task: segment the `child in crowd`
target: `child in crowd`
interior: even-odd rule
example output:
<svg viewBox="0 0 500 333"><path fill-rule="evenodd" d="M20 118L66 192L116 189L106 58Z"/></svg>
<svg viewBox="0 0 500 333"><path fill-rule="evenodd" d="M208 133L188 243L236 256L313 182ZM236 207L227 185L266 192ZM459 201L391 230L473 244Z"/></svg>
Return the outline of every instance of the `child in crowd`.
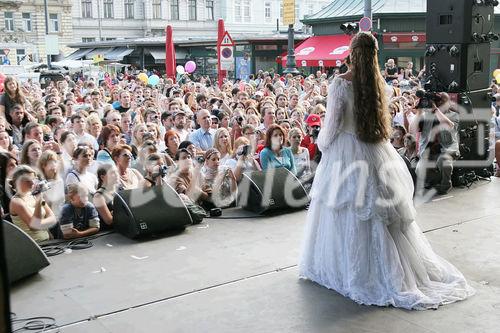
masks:
<svg viewBox="0 0 500 333"><path fill-rule="evenodd" d="M89 193L87 188L80 183L75 183L67 186L67 193L68 203L64 205L61 211L60 224L64 239L71 239L89 236L96 234L99 230L100 225L99 220L98 213L93 204L88 201Z"/></svg>

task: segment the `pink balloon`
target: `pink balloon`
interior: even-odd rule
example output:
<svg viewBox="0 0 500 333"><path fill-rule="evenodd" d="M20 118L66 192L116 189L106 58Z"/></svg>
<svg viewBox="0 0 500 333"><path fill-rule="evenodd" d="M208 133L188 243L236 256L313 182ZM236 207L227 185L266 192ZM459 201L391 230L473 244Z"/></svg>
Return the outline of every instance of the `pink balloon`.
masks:
<svg viewBox="0 0 500 333"><path fill-rule="evenodd" d="M193 61L189 61L185 64L185 68L186 72L191 73L193 73L196 69L196 63Z"/></svg>

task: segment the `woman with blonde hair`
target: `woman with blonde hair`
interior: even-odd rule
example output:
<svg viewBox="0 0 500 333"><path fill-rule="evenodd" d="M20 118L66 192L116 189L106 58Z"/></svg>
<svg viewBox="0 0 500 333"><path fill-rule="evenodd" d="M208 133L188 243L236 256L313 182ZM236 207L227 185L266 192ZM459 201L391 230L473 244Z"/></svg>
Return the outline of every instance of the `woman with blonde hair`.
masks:
<svg viewBox="0 0 500 333"><path fill-rule="evenodd" d="M218 128L214 136L214 145L213 143L214 148L218 150L220 154L220 162L219 160L220 165L224 166L231 157L233 151L232 150L230 135L229 131L225 128Z"/></svg>
<svg viewBox="0 0 500 333"><path fill-rule="evenodd" d="M388 92L378 64L378 44L376 38L369 33L362 32L353 37L350 48L352 67L348 72L335 78L329 88L327 113L324 126L319 134L318 145L323 154L311 191L311 201L299 270L300 276L336 291L360 304L399 307L407 309L434 309L441 305L465 299L475 293L459 271L451 264L435 253L415 221L416 213L413 203L413 180L403 160L389 142L391 131L391 121L388 109Z"/></svg>

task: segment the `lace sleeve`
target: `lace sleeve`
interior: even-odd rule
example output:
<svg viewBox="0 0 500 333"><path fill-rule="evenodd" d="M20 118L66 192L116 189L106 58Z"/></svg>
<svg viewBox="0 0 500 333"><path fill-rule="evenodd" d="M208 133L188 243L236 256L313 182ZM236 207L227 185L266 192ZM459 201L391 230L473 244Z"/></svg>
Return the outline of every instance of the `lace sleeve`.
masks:
<svg viewBox="0 0 500 333"><path fill-rule="evenodd" d="M334 140L343 124L344 113L347 106L345 89L343 79L337 77L334 79L329 88L327 102L327 110L324 123L318 138L318 146L321 151L325 151Z"/></svg>

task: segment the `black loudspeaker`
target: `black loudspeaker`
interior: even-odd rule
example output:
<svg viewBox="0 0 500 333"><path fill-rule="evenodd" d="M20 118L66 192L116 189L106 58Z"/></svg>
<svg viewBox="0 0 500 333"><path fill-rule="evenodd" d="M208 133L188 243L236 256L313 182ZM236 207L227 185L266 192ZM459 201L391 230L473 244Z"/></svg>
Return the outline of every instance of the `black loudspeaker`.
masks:
<svg viewBox="0 0 500 333"><path fill-rule="evenodd" d="M37 273L50 264L46 256L42 250L34 240L18 227L11 223L4 221L3 226L7 267L9 282L12 283Z"/></svg>
<svg viewBox="0 0 500 333"><path fill-rule="evenodd" d="M310 200L306 191L296 176L283 167L278 169L269 169L265 171L257 171L249 173L244 173L243 178L238 187L238 198L237 205L247 210L261 214L275 211L291 209L300 209L306 207Z"/></svg>
<svg viewBox="0 0 500 333"><path fill-rule="evenodd" d="M492 36L488 34L493 26L494 18L494 1L458 0L427 0L427 16L426 20L427 43L431 44L438 43L452 43L465 44L489 41L487 40Z"/></svg>
<svg viewBox="0 0 500 333"><path fill-rule="evenodd" d="M148 189L138 189L121 191L115 196L113 204L113 222L115 230L129 238L133 238L175 230L183 229L187 225L192 224L192 219L184 203L180 197L172 187L167 185L152 187Z"/></svg>
<svg viewBox="0 0 500 333"><path fill-rule="evenodd" d="M477 90L487 88L491 82L489 81L490 75L489 71L490 63L490 53L491 47L489 43L483 43L479 44L437 44L427 45L426 57L425 60L427 73L437 80L437 87L433 88L439 91L445 91L452 92Z"/></svg>
<svg viewBox="0 0 500 333"><path fill-rule="evenodd" d="M9 287L9 283L7 273L7 265L6 261L5 246L4 229L2 226L0 229L0 295L0 332L12 332L11 324L10 303ZM8 223L8 222L0 220L0 223Z"/></svg>

